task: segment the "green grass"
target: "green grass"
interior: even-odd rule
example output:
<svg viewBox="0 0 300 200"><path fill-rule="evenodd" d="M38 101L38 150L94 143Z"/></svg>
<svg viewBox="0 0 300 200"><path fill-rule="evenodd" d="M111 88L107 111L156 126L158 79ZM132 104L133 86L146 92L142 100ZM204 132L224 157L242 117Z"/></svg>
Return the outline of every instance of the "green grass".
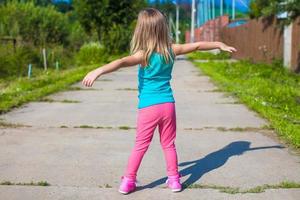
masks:
<svg viewBox="0 0 300 200"><path fill-rule="evenodd" d="M0 121L0 128L18 128L27 127L31 127L31 126L20 124L11 123L3 121L2 120L1 118Z"/></svg>
<svg viewBox="0 0 300 200"><path fill-rule="evenodd" d="M137 91L139 89L133 88L119 88L115 90L120 90L123 91L121 90L128 91Z"/></svg>
<svg viewBox="0 0 300 200"><path fill-rule="evenodd" d="M104 187L107 188L112 188L112 186L108 184L105 184Z"/></svg>
<svg viewBox="0 0 300 200"><path fill-rule="evenodd" d="M92 129L111 129L114 127L106 126L108 127L101 126L97 126L85 125L81 125L79 126L75 126L72 128L81 128L85 129L83 128Z"/></svg>
<svg viewBox="0 0 300 200"><path fill-rule="evenodd" d="M35 182L32 181L28 183L24 183L18 182L20 183L15 183L8 181L2 181L1 183L0 181L0 185L15 185L30 186L50 186L50 185L47 181L43 181Z"/></svg>
<svg viewBox="0 0 300 200"><path fill-rule="evenodd" d="M121 130L126 130L135 129L135 128L127 126L119 126L118 128Z"/></svg>
<svg viewBox="0 0 300 200"><path fill-rule="evenodd" d="M43 97L49 94L68 88L70 84L81 80L85 76L87 72L95 68L97 65L92 65L88 66L84 66L65 70L58 72L54 70L50 70L30 79L26 78L26 77L9 80L7 84L0 84L1 93L0 94L0 114L8 111L12 108L19 106L27 102L39 100Z"/></svg>
<svg viewBox="0 0 300 200"><path fill-rule="evenodd" d="M219 60L230 59L231 57L229 53L225 52L223 52L223 51L217 54L214 54L210 52L202 52L199 51L191 53L187 56L191 59L200 60Z"/></svg>
<svg viewBox="0 0 300 200"><path fill-rule="evenodd" d="M278 184L274 184L270 185L271 184L266 184L259 186L258 186L251 188L245 189L241 189L238 187L221 186L215 185L194 184L190 185L184 185L185 188L190 189L214 189L218 190L223 193L233 194L237 194L239 193L243 194L248 193L261 193L268 189L283 189L300 188L300 183L288 181L283 181Z"/></svg>
<svg viewBox="0 0 300 200"><path fill-rule="evenodd" d="M45 71L39 69L33 68L33 77L29 79L26 77L17 78L15 77L8 77L4 79L0 79L0 114L7 112L13 108L21 105L28 102L41 100L45 96L58 91L70 89L70 85L76 82L81 80L89 71L103 64L124 56L128 54L128 52L124 52L123 54L119 55L111 55L107 58L101 63L96 65L92 65L75 67L57 71L53 69L49 69ZM74 102L69 102L63 101L63 103L76 103Z"/></svg>
<svg viewBox="0 0 300 200"><path fill-rule="evenodd" d="M81 80L89 71L105 63L110 62L116 59L124 56L128 54L128 52L124 52L123 54L117 55L111 55L104 59L103 57L103 62L96 65L92 65L75 67L70 67L67 69L57 71L53 69L49 69L45 71L39 69L33 68L33 77L29 79L26 77L17 78L15 77L8 77L0 79L0 114L7 112L13 108L21 105L30 101L35 101L39 100L43 97L50 94L58 91L70 89L71 84ZM70 102L63 102L66 103L72 103Z"/></svg>
<svg viewBox="0 0 300 200"><path fill-rule="evenodd" d="M86 129L92 128L96 128L94 126L86 125L81 125L79 126L74 126L74 128L88 128Z"/></svg>
<svg viewBox="0 0 300 200"><path fill-rule="evenodd" d="M202 72L208 75L218 84L220 88L231 93L250 108L254 110L269 121L272 128L276 130L280 137L297 148L300 148L300 76L288 71L281 66L275 64L271 65L263 64L255 64L245 61L240 61L235 63L219 62L198 63L194 62L195 65L200 68Z"/></svg>
<svg viewBox="0 0 300 200"><path fill-rule="evenodd" d="M101 89L91 88L84 88L76 86L75 87L71 86L67 88L67 90L72 91L77 91L84 90L82 91L95 90L99 90Z"/></svg>
<svg viewBox="0 0 300 200"><path fill-rule="evenodd" d="M230 128L224 127L219 127L205 126L207 127L197 128L184 128L184 130L200 130L198 131L207 130L213 130L215 129L222 132L266 132L270 130L272 130L274 129L268 126L254 127L234 127Z"/></svg>
<svg viewBox="0 0 300 200"><path fill-rule="evenodd" d="M43 98L38 101L51 103L55 102L66 103L80 103L80 101L74 100L62 99L64 100L57 100L49 98Z"/></svg>

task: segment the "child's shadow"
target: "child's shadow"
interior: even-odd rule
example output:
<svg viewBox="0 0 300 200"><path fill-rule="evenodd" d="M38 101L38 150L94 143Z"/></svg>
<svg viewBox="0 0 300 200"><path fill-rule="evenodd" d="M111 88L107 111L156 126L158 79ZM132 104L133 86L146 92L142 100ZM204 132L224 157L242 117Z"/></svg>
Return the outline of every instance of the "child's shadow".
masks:
<svg viewBox="0 0 300 200"><path fill-rule="evenodd" d="M184 188L185 188L194 183L201 178L204 174L209 172L220 167L225 164L228 159L232 156L242 155L244 152L249 151L264 149L273 148L285 148L279 145L250 148L250 142L246 141L237 141L229 144L223 148L217 151L211 153L207 155L203 158L197 160L180 163L179 166L189 166L179 171L182 177L189 175L188 179L183 183ZM160 185L165 183L168 177L165 177L160 179L146 185L139 187L139 191L146 188L152 188Z"/></svg>

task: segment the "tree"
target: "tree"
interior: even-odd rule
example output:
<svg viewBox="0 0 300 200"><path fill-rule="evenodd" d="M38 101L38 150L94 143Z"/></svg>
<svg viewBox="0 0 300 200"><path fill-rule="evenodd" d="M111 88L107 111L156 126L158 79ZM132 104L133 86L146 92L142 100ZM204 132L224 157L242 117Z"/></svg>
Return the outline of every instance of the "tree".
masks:
<svg viewBox="0 0 300 200"><path fill-rule="evenodd" d="M47 44L63 44L67 42L68 32L68 18L63 14L57 11L53 6L49 6L45 7L35 6L33 2L25 3L19 3L16 1L11 1L0 7L0 36L11 36L15 38L20 38L24 42L32 44L36 46L44 46Z"/></svg>
<svg viewBox="0 0 300 200"><path fill-rule="evenodd" d="M91 33L94 31L96 31L99 41L103 43L107 43L108 34L112 34L112 29L116 31L129 28L131 24L136 18L139 11L146 3L142 0L117 0L119 1L111 0L74 0L74 5L75 11L78 19L84 28L86 32Z"/></svg>
<svg viewBox="0 0 300 200"><path fill-rule="evenodd" d="M251 18L257 18L263 16L267 17L279 14L285 12L289 13L288 14L288 18L284 22L289 22L300 16L300 1L298 0L253 0L250 5L250 13L249 13Z"/></svg>

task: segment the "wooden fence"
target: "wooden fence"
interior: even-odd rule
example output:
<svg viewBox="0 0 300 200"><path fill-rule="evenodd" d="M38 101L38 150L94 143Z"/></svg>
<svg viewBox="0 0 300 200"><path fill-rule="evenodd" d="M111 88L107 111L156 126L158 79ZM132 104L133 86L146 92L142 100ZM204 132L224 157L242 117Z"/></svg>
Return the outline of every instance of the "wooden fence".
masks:
<svg viewBox="0 0 300 200"><path fill-rule="evenodd" d="M270 18L268 19L263 19L251 20L247 23L243 25L234 28L224 27L221 31L221 35L222 41L235 47L239 50L233 55L234 58L241 59L248 59L254 62L265 62L270 63L277 59L283 59L283 28L279 26L275 18ZM300 17L293 23L292 38L292 51L291 70L295 71L299 71L300 67Z"/></svg>
<svg viewBox="0 0 300 200"><path fill-rule="evenodd" d="M292 65L292 69L299 72L300 70L300 17L293 23L292 38L292 59L291 63Z"/></svg>
<svg viewBox="0 0 300 200"><path fill-rule="evenodd" d="M229 16L225 15L224 15L208 21L200 27L196 28L195 29L194 33L195 37L194 40L195 42L200 41L218 41L221 39L220 35L221 29L229 23ZM190 42L190 31L186 31L185 34L185 40L186 42Z"/></svg>

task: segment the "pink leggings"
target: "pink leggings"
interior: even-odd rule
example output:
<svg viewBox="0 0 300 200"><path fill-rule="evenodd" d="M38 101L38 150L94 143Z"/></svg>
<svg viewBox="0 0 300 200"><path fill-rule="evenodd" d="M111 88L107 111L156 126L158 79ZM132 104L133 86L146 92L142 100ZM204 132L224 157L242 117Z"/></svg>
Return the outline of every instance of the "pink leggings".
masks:
<svg viewBox="0 0 300 200"><path fill-rule="evenodd" d="M135 143L135 145L129 158L127 168L125 175L128 178L135 180L137 172L143 157L147 150L150 144L153 137L154 132L157 126L159 127L160 141L162 148L163 149L167 167L167 175L170 176L178 175L177 156L176 149L174 144L176 136L176 122L175 103L163 103L143 108L138 110L137 129Z"/></svg>

